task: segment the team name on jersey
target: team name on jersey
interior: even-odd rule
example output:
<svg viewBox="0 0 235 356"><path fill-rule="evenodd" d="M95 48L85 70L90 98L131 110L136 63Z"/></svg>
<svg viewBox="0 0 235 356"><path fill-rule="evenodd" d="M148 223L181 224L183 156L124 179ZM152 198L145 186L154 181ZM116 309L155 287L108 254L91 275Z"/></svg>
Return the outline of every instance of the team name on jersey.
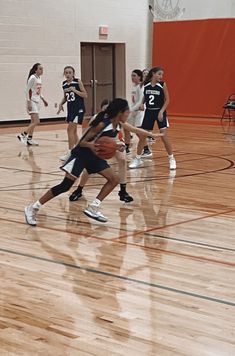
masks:
<svg viewBox="0 0 235 356"><path fill-rule="evenodd" d="M77 85L75 84L79 85L78 81L73 81L69 83L68 84L66 80L62 85L62 86L65 91L67 85L67 87L69 87L73 85Z"/></svg>
<svg viewBox="0 0 235 356"><path fill-rule="evenodd" d="M145 93L147 94L156 95L160 95L160 91L156 90L146 90Z"/></svg>

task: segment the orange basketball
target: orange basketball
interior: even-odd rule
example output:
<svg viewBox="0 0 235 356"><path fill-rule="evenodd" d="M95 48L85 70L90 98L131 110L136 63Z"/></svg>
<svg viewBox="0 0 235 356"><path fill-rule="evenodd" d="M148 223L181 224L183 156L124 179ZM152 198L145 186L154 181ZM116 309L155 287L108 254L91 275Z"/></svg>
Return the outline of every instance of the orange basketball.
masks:
<svg viewBox="0 0 235 356"><path fill-rule="evenodd" d="M108 159L112 158L115 154L116 153L117 145L115 139L112 138L107 136L102 136L96 140L96 144L99 144L97 155L99 157L103 159Z"/></svg>

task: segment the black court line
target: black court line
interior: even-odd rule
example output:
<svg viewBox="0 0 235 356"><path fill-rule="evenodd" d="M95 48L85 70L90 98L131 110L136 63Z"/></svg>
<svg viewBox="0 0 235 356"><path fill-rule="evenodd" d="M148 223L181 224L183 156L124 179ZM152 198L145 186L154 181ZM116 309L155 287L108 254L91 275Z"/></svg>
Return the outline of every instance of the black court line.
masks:
<svg viewBox="0 0 235 356"><path fill-rule="evenodd" d="M79 217L80 215L83 216L82 211L82 207L81 210L76 212L77 211L71 212L65 212L63 213L68 214L68 217L60 217L62 216L44 214L40 213L39 216L42 217L65 222L69 222L69 223L71 227L71 222L73 222L73 217L70 221L69 215L76 213ZM117 231L122 231L128 234L128 235L131 234L136 233L136 230L127 229L127 227L123 228L119 226L120 227L109 226L109 230L110 229ZM155 234L150 233L145 230L141 230L140 233L143 233L143 235L146 235L164 238L174 240L174 238L166 237L162 237L161 235ZM0 205L0 209L5 210L3 211L8 210L13 212L17 212L21 214L23 214L23 210L1 206ZM82 221L75 220L74 222L77 227L79 224L88 225L88 227L91 223L90 222ZM73 234L77 235L77 232L63 230L59 230L60 232ZM210 218L211 214L215 214L212 211L211 213L206 213L209 215L205 218ZM97 224L93 221L92 223L97 226L101 226L98 222ZM179 242L180 241L191 243L187 240L180 240L179 238ZM111 240L105 238L101 240L110 241L112 241L112 237ZM185 208L186 212L193 212L192 210L186 209ZM39 226L39 227L47 229L49 227L43 226ZM11 221L14 223L22 223L19 221ZM183 220L186 224L189 220ZM90 235L90 238L94 238L94 236ZM199 244L201 243L195 242L195 244ZM143 247L142 245L138 245L139 247ZM174 208L174 205L172 205L171 208ZM161 226L162 229L165 226ZM231 249L231 251L235 251L235 250ZM133 205L133 209L134 211L134 207ZM207 246L210 247L210 245ZM160 203L159 206L161 205Z"/></svg>
<svg viewBox="0 0 235 356"><path fill-rule="evenodd" d="M37 136L37 140L44 141L63 143L68 143L68 140L61 138L50 138L40 137L38 134ZM16 138L17 140L17 133L8 133L0 132L1 135L7 138ZM51 130L36 131L41 134L45 132L49 133L49 132L54 129L52 127ZM55 135L57 131L59 132L63 130L65 132L66 132L66 128L64 129L61 128L54 131L54 133ZM19 143L21 142L19 141L15 141ZM26 147L30 147L29 146L25 146ZM23 148L24 146L22 145Z"/></svg>
<svg viewBox="0 0 235 356"><path fill-rule="evenodd" d="M219 156L215 158L218 158L229 162L229 165L226 167L214 170L204 171L200 171L195 173L191 173L179 175L177 175L172 178L177 179L188 177L203 175L214 173L220 173L223 171L228 170L232 168L234 168L234 161L230 160ZM169 175L168 176L148 177L143 177L140 179L136 180L129 176L127 177L132 180L131 181L127 181L128 185L130 183L140 183L154 181L167 180L171 178ZM37 173L41 175L46 174L44 175L49 175L61 177L62 175L61 173L60 175L58 170L58 174L51 173L35 172L33 171L16 169L16 171L22 172ZM103 185L103 183L99 183L101 184L88 185L91 187L98 187ZM6 190L7 186L2 189L1 187L0 191L14 191L13 189L8 189ZM44 189L43 187L41 188L32 188L18 189L21 190L29 190L29 191L33 189ZM150 167L155 166L155 163L154 165L143 167L141 165L141 169L145 168L146 169ZM165 166L165 164L159 164L161 165L156 165L159 166ZM13 168L4 168L7 169L13 170ZM25 183L21 186L28 184L27 185L31 183ZM186 161L182 161L179 163L185 162L189 161L188 160ZM181 170L177 167L177 171ZM184 167L183 170L187 170ZM200 160L198 159L193 159L196 160Z"/></svg>
<svg viewBox="0 0 235 356"><path fill-rule="evenodd" d="M204 260L206 259L205 258L201 256L196 256L190 255L183 253L175 252L168 250L162 250L158 248L154 249L152 247L148 247L143 245L141 245L134 243L129 243L121 241L120 240L124 237L128 237L130 232L131 234L130 236L135 235L145 234L149 232L147 230L143 231L135 232L127 230L126 228L124 229L119 227L119 228L112 227L112 229L117 230L120 232L125 230L125 234L124 236L122 235L117 238L109 238L111 239L91 235L91 234L84 233L83 235L92 239L95 239L105 241L109 241L116 242L117 244L133 246L143 249L159 251L163 252L167 254L174 254L178 256L195 259ZM77 232L64 230L53 228L41 226L42 229L51 230L60 232L67 233L74 235L75 235L79 234ZM206 260L210 262L226 265L235 265L231 263L227 263L223 261L209 259L207 258ZM14 223L25 224L25 223L18 221L12 221L14 220L0 218L0 220L5 220L9 222ZM84 222L80 221L83 225L90 224L85 222ZM51 217L55 219L61 220L59 217ZM185 223L189 221L185 221L181 223ZM150 230L152 231L156 229L155 228ZM13 209L11 210L15 210L17 209Z"/></svg>
<svg viewBox="0 0 235 356"><path fill-rule="evenodd" d="M219 170L222 170L227 169L234 166L234 161L227 158L226 157L211 155L195 154L196 155L203 156L201 157L190 159L185 160L177 161L177 163L182 163L195 161L199 161L216 158L220 160L221 160L225 161L229 163L229 166L211 171L206 171L198 169L195 169L193 170L198 172L194 174L200 174L205 172L206 173L215 172ZM141 166L141 169L150 167L157 166L163 167L167 165L166 161L165 163L158 163L145 166ZM149 160L153 161L153 162L158 160L158 157L151 157ZM144 161L148 161L148 159L144 159ZM193 155L194 155L194 153L188 153ZM185 170L187 169L183 168L181 169L185 169Z"/></svg>
<svg viewBox="0 0 235 356"><path fill-rule="evenodd" d="M8 192L23 191L28 191L45 190L49 188L47 187L30 187L32 188L27 188L11 189L0 189L0 192ZM36 184L38 184L37 182Z"/></svg>
<svg viewBox="0 0 235 356"><path fill-rule="evenodd" d="M17 188L27 185L27 186L30 185L35 185L47 183L55 181L58 181L58 179L56 178L53 179L41 181L32 182L24 183L13 185L8 186L0 187L0 191L14 191L14 190L18 191L23 190L27 190L27 189L31 190L32 188L19 189L11 189L13 188ZM34 189L40 189L38 188L33 188ZM39 188L41 189L43 189L43 188Z"/></svg>
<svg viewBox="0 0 235 356"><path fill-rule="evenodd" d="M184 152L186 153L181 153L176 156L180 156L191 155L203 156L197 158L178 161L180 163L190 162L204 159L203 160L211 158L218 158L218 159L227 161L230 165L229 168L234 166L234 161L230 160L225 157L218 156L198 153L188 152ZM17 172L24 172L37 173L51 175L58 175L61 171L59 168L58 171L45 172L39 171L41 172L24 169L20 169L22 168L0 166L0 169L11 170L13 170ZM166 166L166 163L162 163L158 164L153 164L145 166L141 166L142 170L150 167L154 167L155 165L163 167ZM156 157L151 157L151 162L155 163L158 159L165 158L165 156L157 156L159 157L154 156ZM199 173L204 173L204 171L198 169L194 169L194 171L196 171ZM109 165L113 166L117 165L117 162L113 162ZM226 168L227 170L227 167L218 170L223 170ZM210 172L215 172L213 171L207 171Z"/></svg>
<svg viewBox="0 0 235 356"><path fill-rule="evenodd" d="M231 169L234 165L234 163L232 160L226 159L222 157L215 157L229 162L228 166L219 169L206 171L202 171L193 173L184 174L180 175L176 175L176 176L172 178L177 179L188 177L199 176L209 174L218 173L227 170ZM132 180L131 182L136 183L140 183L157 180L163 180L167 179L167 180L171 178L170 176L164 176L162 177L147 177L137 181ZM141 166L141 169L145 168L149 168L151 166L147 166L145 167ZM177 170L175 171L179 171L181 169L177 167ZM180 163L184 162L186 161L182 161ZM185 168L182 169L186 170ZM194 159L197 160L199 159ZM159 165L162 166L164 165Z"/></svg>
<svg viewBox="0 0 235 356"><path fill-rule="evenodd" d="M62 222L68 222L70 225L71 228L71 222L73 222L73 219L66 218L53 215L44 214L40 214L39 216L48 218ZM126 233L130 234L134 233L135 230L128 230L127 228L123 228L119 227L109 226L109 229L111 229L115 231L122 231ZM4 210L14 211L20 213L23 217L24 212L23 209L21 210L15 208L11 208L0 206L0 209ZM79 224L86 225L90 226L92 224L90 222L84 221L80 221L76 220L75 224L78 228ZM81 215L82 217L83 215L83 211L81 207L81 211L74 211L73 213L69 212L63 212L66 214L70 215L76 213L77 213L78 217ZM78 235L78 232L69 231L63 230L58 229L58 232L71 234ZM92 223L94 226L101 227L100 223L96 223L93 219ZM40 228L48 229L48 227L46 226L37 226ZM110 240L107 238L102 238L102 240L107 241L111 241L112 237ZM93 238L95 237L91 234L87 233L88 236L89 234L89 238ZM10 222L15 223L22 223L19 221L11 221L10 219ZM1 216L0 220L2 220Z"/></svg>
<svg viewBox="0 0 235 356"><path fill-rule="evenodd" d="M216 245L212 245L210 244L193 241L182 239L165 236L158 235L158 234L149 233L145 232L144 235L152 237L156 237L160 239L170 240L178 242L182 242L187 244L194 245L211 248L211 249L222 250L233 252L235 252L235 249L224 247Z"/></svg>
<svg viewBox="0 0 235 356"><path fill-rule="evenodd" d="M60 175L62 174L58 174L61 172L59 169L57 174L55 173L51 173L39 171L35 171L26 169L23 169L7 167L0 166L0 170L1 169L7 170L14 171L13 173L23 172L24 173L31 173L43 175L62 176Z"/></svg>
<svg viewBox="0 0 235 356"><path fill-rule="evenodd" d="M221 304L230 306L235 307L235 302L230 301L211 297L187 291L174 288L159 284L152 283L140 280L133 278L127 277L109 272L102 271L95 269L87 267L79 266L57 260L53 260L46 258L25 253L0 248L0 251L10 254L14 254L20 256L26 257L45 262L61 265L67 267L76 269L100 275L112 277L121 280L134 283L167 291L191 297Z"/></svg>

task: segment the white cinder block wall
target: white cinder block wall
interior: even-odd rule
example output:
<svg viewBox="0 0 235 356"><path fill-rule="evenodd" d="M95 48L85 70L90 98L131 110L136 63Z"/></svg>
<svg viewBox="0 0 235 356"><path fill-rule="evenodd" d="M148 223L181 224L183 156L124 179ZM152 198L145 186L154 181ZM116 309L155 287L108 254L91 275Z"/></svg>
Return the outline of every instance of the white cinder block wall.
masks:
<svg viewBox="0 0 235 356"><path fill-rule="evenodd" d="M13 120L27 118L24 93L27 74L32 64L38 61L44 65L43 92L50 104L48 108L41 111L41 117L56 117L54 104L61 99L61 82L63 78L62 72L65 65L72 64L77 70L80 76L80 42L87 42L126 43L126 93L128 100L131 86L130 79L130 71L136 67L143 68L151 64L151 39L149 35L150 20L148 6L149 0L43 0L39 1L33 0L0 0L0 96L0 120ZM109 25L109 37L105 40L100 40L99 33L99 25Z"/></svg>

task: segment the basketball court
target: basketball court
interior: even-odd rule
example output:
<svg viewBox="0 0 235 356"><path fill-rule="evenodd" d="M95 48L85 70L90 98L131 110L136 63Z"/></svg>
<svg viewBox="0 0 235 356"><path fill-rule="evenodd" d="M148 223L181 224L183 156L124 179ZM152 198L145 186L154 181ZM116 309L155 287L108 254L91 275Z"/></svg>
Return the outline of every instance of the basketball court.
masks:
<svg viewBox="0 0 235 356"><path fill-rule="evenodd" d="M3 151L7 141L15 139L15 129L1 129L1 221L2 301L1 342L3 355L125 355L233 355L235 351L233 331L234 327L234 225L235 209L233 200L235 171L234 166L234 126L205 124L182 123L178 124L173 120L171 134L174 141L178 166L176 175L169 174L168 167L160 140L154 146L154 159L145 162L145 168L129 171L130 190L136 201L129 205L118 202L115 190L104 203L104 212L110 219L106 226L89 220L82 212L87 200L97 192L102 180L97 176L91 179L80 201L71 203L67 194L50 203L40 212L37 229L30 227L24 223L22 206L33 200L63 175L58 168L58 155L66 140L65 131L61 125L42 126L38 134L43 146L32 150L17 143L11 151Z"/></svg>
<svg viewBox="0 0 235 356"><path fill-rule="evenodd" d="M4 13L0 18L8 36L8 45L0 45L3 50L0 60L3 93L0 111L0 244L1 266L0 323L0 356L181 356L235 356L235 123L234 118L220 120L223 104L231 92L235 92L232 65L228 63L228 71L213 83L215 65L227 63L226 46L220 47L222 59L214 52L214 62L210 64L206 59L215 50L217 41L216 33L202 62L197 62L206 47L199 28L206 33L216 28L214 21L218 21L226 33L222 42L226 43L234 28L235 11L230 0L225 0L224 5L206 0L205 14L211 14L212 19L205 20L201 0L196 7L192 0L140 2L122 0L118 3L102 1L102 6L91 0L79 5L75 2L50 0L45 4L11 1L0 1ZM31 202L37 201L47 190L61 181L64 176L59 158L68 147L67 126L64 122L65 113L55 114L60 100L64 66L72 64L81 77L88 94L86 104L88 117L96 113L102 99L120 97L130 99L130 73L135 68L149 68L160 63L166 68L166 77L172 100L169 110L170 125L169 134L177 164L177 170L170 170L166 151L160 138L151 146L153 157L144 159L143 167L127 170L128 191L135 200L129 204L119 201L117 186L102 204L102 212L109 218L106 224L88 218L83 212L87 205L98 193L104 183L104 178L96 174L92 176L83 191L83 195L76 203L68 200L77 183L69 191L53 199L40 209L36 227L30 226L25 222L24 207ZM25 107L24 88L30 64L41 61L44 67L43 84L49 103L49 108L42 108L40 113L42 124L36 128L37 147L23 145L16 137L28 119ZM135 155L138 136L133 136L128 164ZM182 38L182 46L169 53L177 38L177 32ZM216 93L209 92L220 78L224 79ZM111 166L117 173L118 167L115 159L110 159ZM29 36L37 39L37 46L30 40ZM195 50L192 38L199 41ZM193 35L186 41L187 30ZM191 54L185 59L186 47ZM230 22L224 28L220 21ZM79 138L83 134L78 127ZM189 87L183 85L190 82Z"/></svg>

